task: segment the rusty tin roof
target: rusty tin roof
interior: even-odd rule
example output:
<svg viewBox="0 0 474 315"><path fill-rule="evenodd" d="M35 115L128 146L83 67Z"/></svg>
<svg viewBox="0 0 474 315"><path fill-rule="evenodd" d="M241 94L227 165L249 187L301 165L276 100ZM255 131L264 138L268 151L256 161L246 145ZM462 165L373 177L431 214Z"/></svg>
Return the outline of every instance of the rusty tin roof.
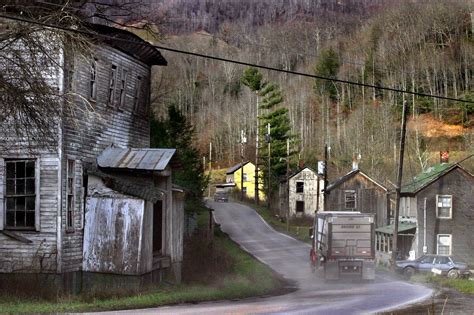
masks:
<svg viewBox="0 0 474 315"><path fill-rule="evenodd" d="M107 168L132 169L142 170L161 171L165 170L171 159L174 155L177 149L139 148L124 148L108 147L101 153L97 159L97 163L100 167Z"/></svg>

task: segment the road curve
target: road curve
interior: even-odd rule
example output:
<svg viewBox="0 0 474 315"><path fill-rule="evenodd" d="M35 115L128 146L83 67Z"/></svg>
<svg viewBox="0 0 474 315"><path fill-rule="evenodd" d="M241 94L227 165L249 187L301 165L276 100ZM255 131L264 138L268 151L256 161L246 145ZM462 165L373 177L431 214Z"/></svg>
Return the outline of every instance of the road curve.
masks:
<svg viewBox="0 0 474 315"><path fill-rule="evenodd" d="M201 303L196 305L187 304L149 309L136 310L141 314L147 313L162 314L281 314L363 314L380 312L398 308L427 299L433 294L432 290L420 285L412 284L392 278L387 274L377 275L375 281L370 283L356 283L348 282L326 283L311 271L309 263L309 245L274 230L252 209L244 205L233 203L219 203L209 202L209 206L213 207L216 221L227 234L244 249L287 279L295 282L299 289L287 295L264 298L251 298L238 301L226 301ZM129 313L132 311L123 311Z"/></svg>

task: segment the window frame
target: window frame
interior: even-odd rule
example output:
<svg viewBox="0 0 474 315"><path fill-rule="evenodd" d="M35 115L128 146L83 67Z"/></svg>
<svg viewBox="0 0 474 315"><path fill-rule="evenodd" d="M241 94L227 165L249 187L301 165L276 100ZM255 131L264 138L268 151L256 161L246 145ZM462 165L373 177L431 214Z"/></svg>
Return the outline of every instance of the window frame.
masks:
<svg viewBox="0 0 474 315"><path fill-rule="evenodd" d="M127 89L128 69L124 68L122 68L121 74L119 96L118 108L123 108L125 104L126 95Z"/></svg>
<svg viewBox="0 0 474 315"><path fill-rule="evenodd" d="M295 189L296 193L304 193L304 181L296 181L295 185ZM300 187L301 189L301 190L299 189ZM300 186L298 185L301 184Z"/></svg>
<svg viewBox="0 0 474 315"><path fill-rule="evenodd" d="M117 81L118 66L116 64L112 63L110 69L109 80L108 93L107 104L111 106L113 106L115 102L115 92Z"/></svg>
<svg viewBox="0 0 474 315"><path fill-rule="evenodd" d="M437 255L441 255L448 256L452 255L452 234L437 234L436 237L436 251ZM440 241L440 237L449 237L449 253L447 254L440 254L439 251ZM445 246L447 245L443 245L441 246Z"/></svg>
<svg viewBox="0 0 474 315"><path fill-rule="evenodd" d="M89 82L89 95L88 95L90 100L97 100L97 78L98 70L97 72L98 66L98 59L94 57L90 65Z"/></svg>
<svg viewBox="0 0 474 315"><path fill-rule="evenodd" d="M18 157L10 157L0 158L0 230L25 231L40 231L40 162L40 158L33 156L20 156ZM21 227L7 226L6 222L7 200L6 188L7 172L7 163L13 161L17 161L15 162L26 161L34 161L34 172L35 176L34 180L35 186L34 193L35 199L35 206L34 225L30 227Z"/></svg>
<svg viewBox="0 0 474 315"><path fill-rule="evenodd" d="M436 218L439 219L452 219L453 201L453 196L451 195L436 195ZM440 208L446 208L444 207L440 207L439 205L439 201L440 197L443 198L449 197L450 199L450 205L449 212L449 216L440 216L439 211Z"/></svg>
<svg viewBox="0 0 474 315"><path fill-rule="evenodd" d="M66 161L66 204L66 221L65 219L66 227L66 232L70 233L75 231L75 226L74 222L76 210L76 168L77 164L75 159L69 158ZM70 179L73 184L70 188L69 184ZM72 174L71 171L71 167L70 163L72 163Z"/></svg>
<svg viewBox="0 0 474 315"><path fill-rule="evenodd" d="M355 190L344 190L344 207L346 210L350 210L355 211L357 208L357 194ZM348 207L348 203L350 203L352 202L354 203L354 207ZM353 201L349 200L348 202L348 198L351 194L353 197Z"/></svg>
<svg viewBox="0 0 474 315"><path fill-rule="evenodd" d="M137 114L142 110L140 105L140 98L142 93L143 83L143 76L137 75L136 77L134 90L133 101L134 101L133 106L133 111L136 115Z"/></svg>

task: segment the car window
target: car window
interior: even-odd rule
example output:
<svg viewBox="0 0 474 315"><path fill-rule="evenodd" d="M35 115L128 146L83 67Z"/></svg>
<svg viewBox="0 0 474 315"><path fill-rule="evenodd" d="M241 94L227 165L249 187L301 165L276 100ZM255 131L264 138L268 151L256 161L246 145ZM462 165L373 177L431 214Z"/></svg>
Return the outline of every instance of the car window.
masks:
<svg viewBox="0 0 474 315"><path fill-rule="evenodd" d="M433 261L433 257L431 256L425 256L420 259L420 263L432 263Z"/></svg>
<svg viewBox="0 0 474 315"><path fill-rule="evenodd" d="M447 257L436 257L435 260L435 264L448 264L449 262L449 258Z"/></svg>

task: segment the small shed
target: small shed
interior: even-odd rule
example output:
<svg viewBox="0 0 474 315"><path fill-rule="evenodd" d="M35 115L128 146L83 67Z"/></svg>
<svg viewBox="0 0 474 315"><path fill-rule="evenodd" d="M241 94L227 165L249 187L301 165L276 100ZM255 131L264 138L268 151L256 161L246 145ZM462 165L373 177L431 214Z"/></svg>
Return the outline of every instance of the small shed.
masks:
<svg viewBox="0 0 474 315"><path fill-rule="evenodd" d="M165 276L179 283L181 279L181 271L184 219L183 190L171 184L170 162L175 152L175 149L138 149L109 147L97 158L97 167L91 166L88 170L88 175L83 254L83 271L88 272L108 273L139 276L151 274L154 281L159 282Z"/></svg>
<svg viewBox="0 0 474 315"><path fill-rule="evenodd" d="M326 210L335 211L358 211L362 213L371 213L376 215L376 226L379 227L388 224L387 220L390 204L388 192L387 188L360 170L356 168L328 185L326 199Z"/></svg>

